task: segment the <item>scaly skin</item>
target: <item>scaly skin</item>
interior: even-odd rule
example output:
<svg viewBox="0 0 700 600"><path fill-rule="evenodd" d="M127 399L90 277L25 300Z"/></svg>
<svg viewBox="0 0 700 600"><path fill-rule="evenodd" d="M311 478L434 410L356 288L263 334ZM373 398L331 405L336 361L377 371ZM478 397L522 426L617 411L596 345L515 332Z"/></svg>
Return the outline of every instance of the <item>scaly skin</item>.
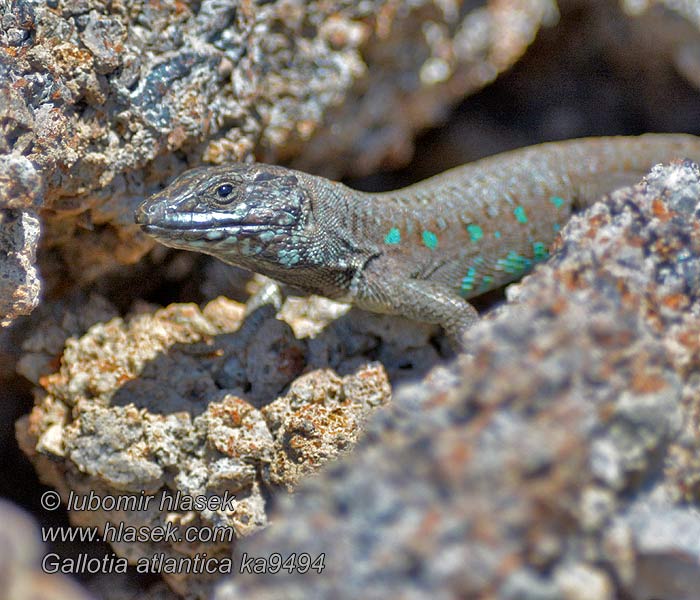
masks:
<svg viewBox="0 0 700 600"><path fill-rule="evenodd" d="M277 166L258 164L237 164L196 168L181 175L169 187L145 201L136 211L136 222L148 233L167 246L208 253L228 263L258 272L312 293L347 302L374 312L404 315L415 320L439 324L457 341L479 315L466 299L515 280L548 255L549 246L574 209L584 207L615 187L636 182L655 164L677 158L700 159L700 138L681 134L650 134L638 137L593 138L543 144L498 155L450 170L417 184L392 192L372 194L361 192L323 178Z"/></svg>

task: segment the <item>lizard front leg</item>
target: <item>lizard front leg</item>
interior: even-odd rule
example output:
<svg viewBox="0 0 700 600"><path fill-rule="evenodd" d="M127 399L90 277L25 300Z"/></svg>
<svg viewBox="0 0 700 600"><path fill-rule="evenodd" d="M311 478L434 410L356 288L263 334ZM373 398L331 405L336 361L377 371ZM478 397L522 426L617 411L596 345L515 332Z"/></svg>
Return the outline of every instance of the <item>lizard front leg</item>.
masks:
<svg viewBox="0 0 700 600"><path fill-rule="evenodd" d="M366 274L355 301L358 306L371 311L404 316L412 320L440 325L448 336L452 345L458 350L464 350L463 334L479 319L478 311L446 285L431 281L382 275L381 281L374 279L378 276Z"/></svg>

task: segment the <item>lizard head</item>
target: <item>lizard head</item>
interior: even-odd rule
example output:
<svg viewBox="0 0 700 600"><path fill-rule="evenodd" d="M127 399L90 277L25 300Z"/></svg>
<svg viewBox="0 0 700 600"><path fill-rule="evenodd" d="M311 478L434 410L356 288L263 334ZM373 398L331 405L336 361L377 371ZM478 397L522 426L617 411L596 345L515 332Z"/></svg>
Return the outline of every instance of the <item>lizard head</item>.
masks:
<svg viewBox="0 0 700 600"><path fill-rule="evenodd" d="M296 249L313 233L313 213L309 186L313 184L313 177L287 168L261 164L234 164L222 166L196 168L182 174L165 189L144 201L136 211L135 220L143 230L165 245L208 253L243 267L247 263L265 261L291 269L301 259Z"/></svg>

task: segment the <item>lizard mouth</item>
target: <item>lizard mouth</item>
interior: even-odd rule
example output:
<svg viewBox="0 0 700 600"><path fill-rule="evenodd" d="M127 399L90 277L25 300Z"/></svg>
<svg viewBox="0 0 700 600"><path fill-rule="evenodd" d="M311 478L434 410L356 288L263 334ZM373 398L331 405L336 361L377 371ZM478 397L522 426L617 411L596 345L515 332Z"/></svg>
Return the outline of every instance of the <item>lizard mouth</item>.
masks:
<svg viewBox="0 0 700 600"><path fill-rule="evenodd" d="M249 211L243 216L235 216L228 212L190 212L180 213L176 211L168 211L157 203L151 204L145 203L141 204L135 213L135 221L146 233L157 236L170 237L174 235L186 237L191 233L192 239L211 236L211 239L216 239L229 235L254 235L263 231L287 229L291 226L292 220L288 214L281 216L272 214L268 211L259 212Z"/></svg>
<svg viewBox="0 0 700 600"><path fill-rule="evenodd" d="M167 245L178 245L187 248L187 245L196 242L205 243L213 243L239 240L249 237L257 237L262 231L269 231L269 226L260 225L240 224L232 222L229 226L218 225L214 228L201 225L197 227L177 225L171 226L166 226L150 224L142 224L141 227L144 232L154 237Z"/></svg>
<svg viewBox="0 0 700 600"><path fill-rule="evenodd" d="M233 218L229 215L212 216L212 214L196 213L187 213L183 214L169 213L160 210L156 207L141 205L135 214L135 221L145 233L161 240L189 242L196 241L215 242L231 238L253 237L271 229L270 222L253 222L249 218L244 220Z"/></svg>
<svg viewBox="0 0 700 600"><path fill-rule="evenodd" d="M248 231L253 232L265 231L270 229L269 224L255 224L232 221L229 223L218 223L215 225L200 224L196 225L170 224L161 224L139 223L143 231L149 234L161 234L165 235L172 234L180 234L190 232L197 232L201 234L219 231L223 233L232 232L238 232L243 233Z"/></svg>

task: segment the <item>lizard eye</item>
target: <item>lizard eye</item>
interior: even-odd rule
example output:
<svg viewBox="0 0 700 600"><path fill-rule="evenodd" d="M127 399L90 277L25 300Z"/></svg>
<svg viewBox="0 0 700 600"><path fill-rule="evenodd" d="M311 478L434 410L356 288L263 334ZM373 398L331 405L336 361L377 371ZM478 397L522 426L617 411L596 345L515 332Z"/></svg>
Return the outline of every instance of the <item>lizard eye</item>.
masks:
<svg viewBox="0 0 700 600"><path fill-rule="evenodd" d="M230 195L233 190L233 186L229 184L222 184L224 185L220 185L217 189L217 195L222 199L226 198Z"/></svg>

